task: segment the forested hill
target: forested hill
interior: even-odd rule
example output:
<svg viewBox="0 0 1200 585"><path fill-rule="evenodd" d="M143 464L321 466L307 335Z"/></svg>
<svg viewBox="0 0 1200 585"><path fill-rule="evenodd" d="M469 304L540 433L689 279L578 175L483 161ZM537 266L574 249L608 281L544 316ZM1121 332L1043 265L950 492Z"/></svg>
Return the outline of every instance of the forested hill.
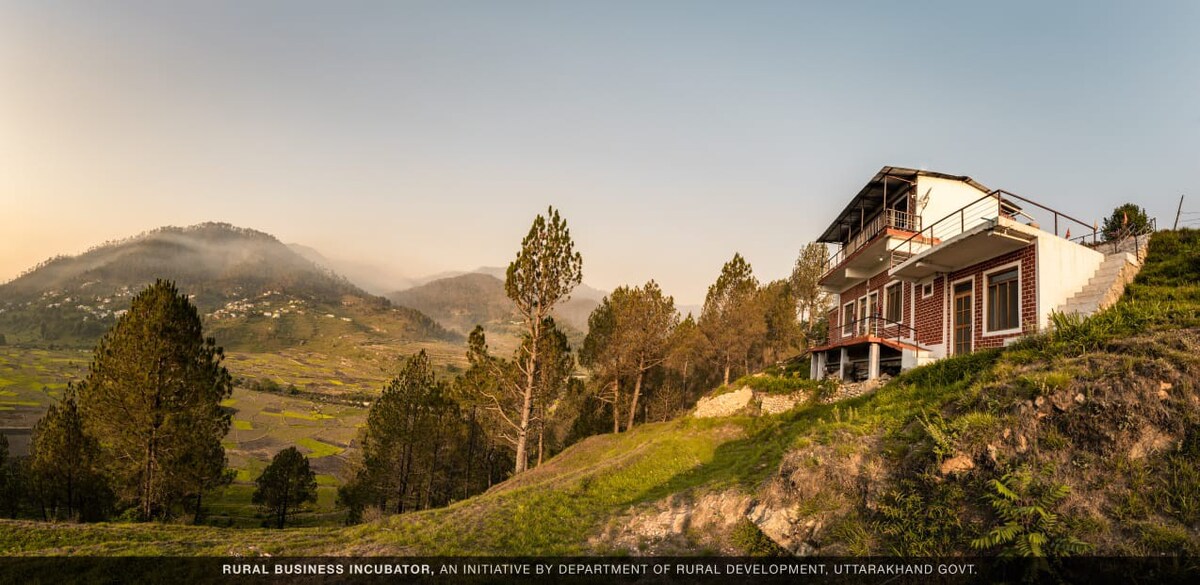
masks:
<svg viewBox="0 0 1200 585"><path fill-rule="evenodd" d="M370 330L389 330L407 339L457 339L419 311L391 306L387 299L370 295L345 279L303 257L267 233L220 223L206 223L187 227L164 227L123 240L105 243L76 256L55 256L0 287L0 331L9 343L54 343L66 345L88 345L109 328L134 294L159 278L172 280L187 294L214 328L229 330L250 326L252 331L236 331L226 337L233 340L251 338L277 345L306 342L328 328L316 316L343 323L383 319L386 323L361 323ZM263 319L276 320L265 327L253 323ZM277 320L290 315L288 326ZM296 316L309 316L297 322Z"/></svg>
<svg viewBox="0 0 1200 585"><path fill-rule="evenodd" d="M503 271L499 269L482 268L475 272L440 278L409 289L391 293L387 296L396 304L414 308L428 315L445 327L466 334L476 325L502 325L516 318L512 301L507 296L504 288ZM570 300L555 308L556 321L576 331L587 332L587 319L605 293L582 284L574 291Z"/></svg>

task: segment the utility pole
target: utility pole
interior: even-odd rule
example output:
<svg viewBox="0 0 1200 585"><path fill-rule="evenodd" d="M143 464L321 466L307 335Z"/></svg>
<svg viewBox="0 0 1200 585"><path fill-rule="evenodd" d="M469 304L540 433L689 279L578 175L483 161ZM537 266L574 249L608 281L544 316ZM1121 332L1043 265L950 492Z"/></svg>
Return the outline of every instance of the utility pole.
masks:
<svg viewBox="0 0 1200 585"><path fill-rule="evenodd" d="M1177 209L1177 213L1174 224L1173 230L1178 230L1178 223L1180 218L1184 196L1182 193L1181 195Z"/></svg>

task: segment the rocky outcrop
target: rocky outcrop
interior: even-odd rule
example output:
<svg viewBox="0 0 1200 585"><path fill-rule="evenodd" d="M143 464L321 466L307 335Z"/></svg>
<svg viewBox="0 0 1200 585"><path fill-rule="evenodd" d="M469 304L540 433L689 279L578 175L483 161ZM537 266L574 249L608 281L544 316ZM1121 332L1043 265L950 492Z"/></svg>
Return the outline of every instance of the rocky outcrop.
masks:
<svg viewBox="0 0 1200 585"><path fill-rule="evenodd" d="M693 416L697 418L707 418L731 416L745 411L755 400L754 392L747 385L733 392L729 392L715 396L702 398L698 402Z"/></svg>
<svg viewBox="0 0 1200 585"><path fill-rule="evenodd" d="M660 555L681 554L696 550L699 543L703 548L716 549L726 554L741 554L715 535L726 533L736 524L746 518L754 503L750 496L734 491L709 492L696 497L674 496L652 504L637 507L610 522L605 530L591 541L594 548L608 552L641 555Z"/></svg>

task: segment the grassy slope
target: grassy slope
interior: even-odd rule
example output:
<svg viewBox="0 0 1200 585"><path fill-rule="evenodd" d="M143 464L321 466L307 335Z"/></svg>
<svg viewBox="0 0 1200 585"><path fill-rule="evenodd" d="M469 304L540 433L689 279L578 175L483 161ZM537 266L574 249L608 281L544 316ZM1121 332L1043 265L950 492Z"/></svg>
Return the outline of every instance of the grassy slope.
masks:
<svg viewBox="0 0 1200 585"><path fill-rule="evenodd" d="M1196 383L1200 374L1200 231L1157 235L1145 268L1121 304L1091 320L1062 322L1059 332L1030 340L1004 352L982 352L911 371L874 394L831 406L807 407L777 417L674 421L644 426L628 433L589 438L520 478L448 508L390 518L341 529L242 530L153 525L49 525L26 522L0 522L0 554L219 554L265 552L273 554L492 554L617 552L593 540L612 519L646 512L665 499L731 489L819 520L830 529L814 536L822 553L959 552L996 522L983 502L990 481L1007 471L1026 469L1048 484L1069 486L1073 492L1057 509L1070 533L1094 545L1096 552L1138 554L1199 550L1200 473L1194 455L1200 412ZM864 468L876 469L864 494L850 482L809 482L817 486L805 493L804 482L846 468L855 480ZM948 477L937 468L954 454L972 459L974 469ZM781 481L791 481L791 491L776 489ZM873 461L854 470L846 462Z"/></svg>

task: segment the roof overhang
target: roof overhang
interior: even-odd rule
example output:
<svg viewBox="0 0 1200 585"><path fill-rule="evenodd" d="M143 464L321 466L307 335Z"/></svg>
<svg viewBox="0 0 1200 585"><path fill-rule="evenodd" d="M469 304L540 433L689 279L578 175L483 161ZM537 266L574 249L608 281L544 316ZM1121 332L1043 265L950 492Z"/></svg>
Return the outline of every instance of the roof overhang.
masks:
<svg viewBox="0 0 1200 585"><path fill-rule="evenodd" d="M818 242L835 243L842 242L846 234L865 220L870 218L884 206L885 194L889 197L898 196L916 183L918 177L925 176L962 181L985 193L991 192L988 188L968 177L908 168L885 166L867 183L817 240Z"/></svg>
<svg viewBox="0 0 1200 585"><path fill-rule="evenodd" d="M988 221L946 240L940 244L917 254L891 269L890 274L902 280L916 281L941 273L949 273L1010 252L1025 248L1036 241L1040 230L1019 223L1005 217L1000 217Z"/></svg>

